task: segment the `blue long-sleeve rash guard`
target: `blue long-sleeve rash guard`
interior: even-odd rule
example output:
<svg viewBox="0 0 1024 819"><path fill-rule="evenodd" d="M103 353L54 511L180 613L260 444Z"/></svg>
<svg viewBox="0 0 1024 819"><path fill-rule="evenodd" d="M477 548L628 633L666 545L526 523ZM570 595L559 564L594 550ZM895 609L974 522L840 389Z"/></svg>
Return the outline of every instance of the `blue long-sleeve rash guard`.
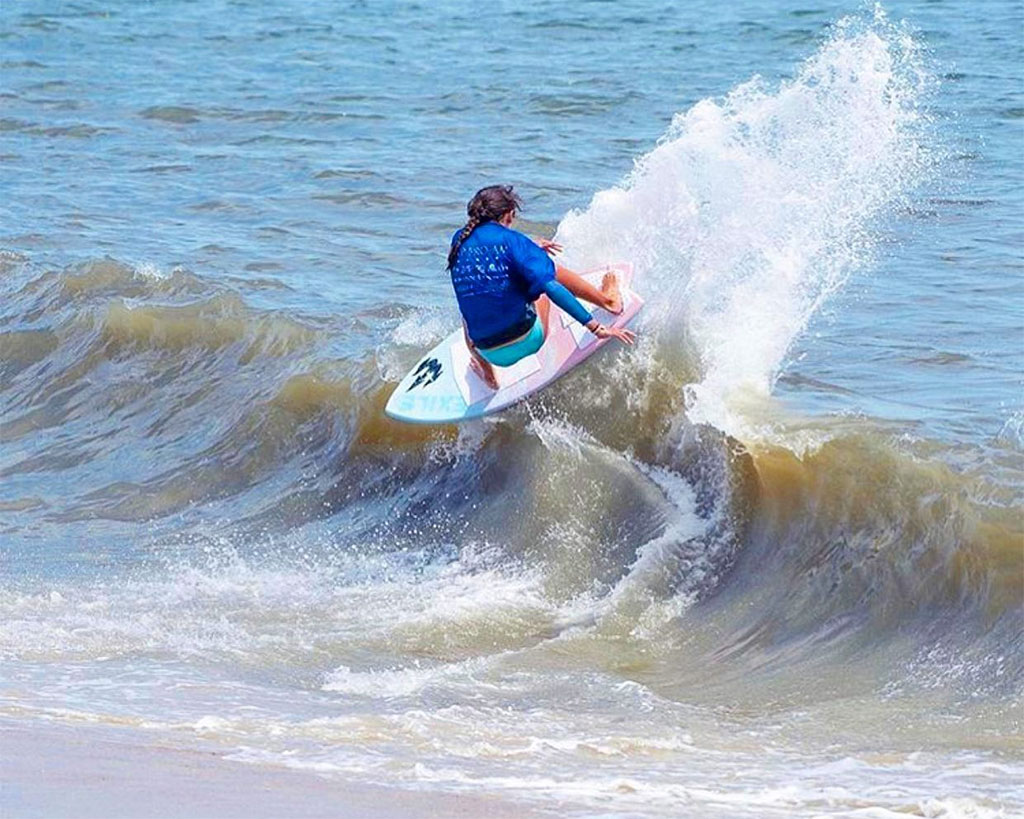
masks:
<svg viewBox="0 0 1024 819"><path fill-rule="evenodd" d="M460 310L465 320L469 336L475 344L485 349L511 340L529 330L535 315L532 304L541 295L547 294L552 302L584 325L593 317L578 300L555 279L555 266L547 253L525 235L494 222L488 222L478 226L463 243L451 271L452 282ZM452 240L453 245L461 231L457 231Z"/></svg>

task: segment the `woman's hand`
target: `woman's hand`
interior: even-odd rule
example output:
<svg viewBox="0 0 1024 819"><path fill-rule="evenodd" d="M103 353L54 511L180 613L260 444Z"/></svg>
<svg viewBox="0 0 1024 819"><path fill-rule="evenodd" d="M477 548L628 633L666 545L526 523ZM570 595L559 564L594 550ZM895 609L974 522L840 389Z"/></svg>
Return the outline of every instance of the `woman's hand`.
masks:
<svg viewBox="0 0 1024 819"><path fill-rule="evenodd" d="M636 337L635 333L627 329L623 328L607 327L594 320L586 326L600 339L606 339L613 338L627 345L634 344Z"/></svg>
<svg viewBox="0 0 1024 819"><path fill-rule="evenodd" d="M537 245L548 254L552 256L562 252L563 249L561 245L551 240L540 238L535 238L534 240Z"/></svg>

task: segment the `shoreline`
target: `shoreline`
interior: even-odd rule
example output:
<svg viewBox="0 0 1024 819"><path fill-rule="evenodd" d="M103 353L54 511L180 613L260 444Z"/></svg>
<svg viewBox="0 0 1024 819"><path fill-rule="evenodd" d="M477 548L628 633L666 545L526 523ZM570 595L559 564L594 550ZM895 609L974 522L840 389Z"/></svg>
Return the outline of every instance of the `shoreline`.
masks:
<svg viewBox="0 0 1024 819"><path fill-rule="evenodd" d="M552 812L522 803L488 796L413 790L385 785L372 785L318 773L228 760L225 751L173 747L161 736L147 737L138 730L90 724L72 725L5 718L0 721L0 815L7 819L165 819L180 817L192 819L325 819L329 817L379 819L486 816L490 819L553 816Z"/></svg>

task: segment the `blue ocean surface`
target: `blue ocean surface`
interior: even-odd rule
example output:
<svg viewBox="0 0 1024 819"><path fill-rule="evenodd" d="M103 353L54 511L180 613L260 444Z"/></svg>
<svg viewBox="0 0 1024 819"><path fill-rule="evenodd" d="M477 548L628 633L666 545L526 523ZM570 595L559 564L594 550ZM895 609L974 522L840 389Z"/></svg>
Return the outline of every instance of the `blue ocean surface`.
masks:
<svg viewBox="0 0 1024 819"><path fill-rule="evenodd" d="M1024 10L1014 0L796 3L470 2L25 1L0 7L0 719L130 726L157 743L217 749L247 763L282 765L420 791L467 790L582 816L1012 815L1024 810L1021 710L1024 650ZM645 301L637 348L610 350L515 409L459 427L408 428L382 415L389 393L423 352L460 325L444 257L475 190L510 183L525 200L517 229L558 240L572 269L630 260Z"/></svg>

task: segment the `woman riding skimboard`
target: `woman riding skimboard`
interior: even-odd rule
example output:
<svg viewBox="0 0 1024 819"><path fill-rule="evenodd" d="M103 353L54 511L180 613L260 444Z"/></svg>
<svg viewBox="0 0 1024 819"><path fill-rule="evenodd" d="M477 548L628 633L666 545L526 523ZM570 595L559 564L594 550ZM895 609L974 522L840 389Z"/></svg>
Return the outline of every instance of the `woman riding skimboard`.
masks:
<svg viewBox="0 0 1024 819"><path fill-rule="evenodd" d="M479 190L467 205L468 221L452 238L448 267L463 320L465 336L474 369L493 390L499 388L493 367L507 367L540 349L547 335L550 306L552 302L600 338L614 338L631 345L636 337L632 331L601 325L579 301L578 296L614 314L622 312L622 301L615 273L606 273L599 290L577 274L553 262L549 255L559 252L562 247L548 240L534 240L510 228L522 204L511 186L490 186Z"/></svg>

